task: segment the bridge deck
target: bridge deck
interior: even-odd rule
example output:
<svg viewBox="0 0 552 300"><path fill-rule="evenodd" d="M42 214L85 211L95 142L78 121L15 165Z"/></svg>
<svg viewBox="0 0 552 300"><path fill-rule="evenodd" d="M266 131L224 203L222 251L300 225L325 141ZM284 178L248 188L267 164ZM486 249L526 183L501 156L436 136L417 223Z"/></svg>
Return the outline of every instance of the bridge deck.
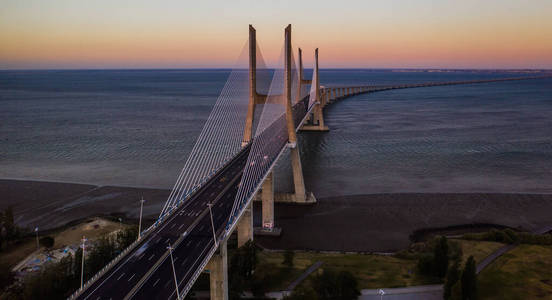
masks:
<svg viewBox="0 0 552 300"><path fill-rule="evenodd" d="M174 247L173 256L180 290L191 285L214 250L213 234L207 203L213 203L213 221L219 238L223 232L229 219L239 186L240 180L247 163L251 148L251 143L241 151L222 169L218 172L184 204L171 213L162 223L155 227L127 254L94 281L80 294L75 297L79 299L176 299L172 268L166 247L170 244ZM255 186L247 193L250 198L287 143L285 116L284 114L254 139L263 141L260 149L254 153L254 157L249 158L251 162L259 163L262 167L256 171ZM444 82L389 86L373 86L361 93L396 89L445 85L477 83L549 77L547 76L454 82ZM313 105L309 106L309 99L307 96L293 106L294 123L297 128L301 125Z"/></svg>

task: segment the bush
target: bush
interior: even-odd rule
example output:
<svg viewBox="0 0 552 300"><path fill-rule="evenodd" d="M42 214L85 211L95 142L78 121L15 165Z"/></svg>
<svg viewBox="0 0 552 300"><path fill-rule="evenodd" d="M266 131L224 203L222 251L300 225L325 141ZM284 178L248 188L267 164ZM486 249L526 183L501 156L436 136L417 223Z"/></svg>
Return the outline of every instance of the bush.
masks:
<svg viewBox="0 0 552 300"><path fill-rule="evenodd" d="M343 299L341 300L357 299L360 294L356 278L349 272L343 271L338 274L330 270L326 270L320 275L316 276L313 280L313 287L319 299Z"/></svg>
<svg viewBox="0 0 552 300"><path fill-rule="evenodd" d="M462 239L472 240L489 241L505 243L511 244L516 243L530 244L541 245L552 245L552 234L545 234L541 235L524 232L516 232L511 229L500 230L502 231L492 229L494 230L488 232L475 234L467 234L463 235Z"/></svg>
<svg viewBox="0 0 552 300"><path fill-rule="evenodd" d="M285 265L289 267L293 267L294 252L290 250L286 250L284 253L284 259L282 263L284 265Z"/></svg>
<svg viewBox="0 0 552 300"><path fill-rule="evenodd" d="M39 239L39 244L46 248L51 248L53 247L55 242L54 238L49 236L46 236Z"/></svg>

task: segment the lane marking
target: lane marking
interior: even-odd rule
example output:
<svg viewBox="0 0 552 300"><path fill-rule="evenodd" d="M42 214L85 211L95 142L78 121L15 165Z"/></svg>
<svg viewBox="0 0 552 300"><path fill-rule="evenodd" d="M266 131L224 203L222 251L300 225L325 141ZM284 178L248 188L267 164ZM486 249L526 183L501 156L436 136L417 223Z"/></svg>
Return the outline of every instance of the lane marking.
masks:
<svg viewBox="0 0 552 300"><path fill-rule="evenodd" d="M128 280L129 282L133 279L136 274L135 272Z"/></svg>
<svg viewBox="0 0 552 300"><path fill-rule="evenodd" d="M122 273L116 280L118 281L119 280L126 274L124 273Z"/></svg>
<svg viewBox="0 0 552 300"><path fill-rule="evenodd" d="M160 278L158 278L154 283L152 287L155 287L160 280Z"/></svg>

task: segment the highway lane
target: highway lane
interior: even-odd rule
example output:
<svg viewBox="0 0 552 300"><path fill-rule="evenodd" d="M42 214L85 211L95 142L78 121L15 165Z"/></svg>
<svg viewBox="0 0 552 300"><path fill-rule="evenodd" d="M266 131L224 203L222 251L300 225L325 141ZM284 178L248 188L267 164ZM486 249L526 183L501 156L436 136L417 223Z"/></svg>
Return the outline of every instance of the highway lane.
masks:
<svg viewBox="0 0 552 300"><path fill-rule="evenodd" d="M238 184L249 153L249 145L223 170L216 175L184 205L166 219L134 249L78 297L80 299L114 299L133 298L137 299L168 298L175 298L174 280L172 274L172 268L166 247L170 244L174 246L173 255L177 276L181 290L192 277L214 245L210 216L208 212L207 203L217 200L213 207L214 224L219 234L225 227L233 205L238 188ZM281 149L287 142L287 136L285 128L285 116L282 116L263 133L264 137L270 139L270 161L274 160ZM294 105L294 121L297 126L305 114L308 97ZM263 168L265 172L270 164L266 161Z"/></svg>
<svg viewBox="0 0 552 300"><path fill-rule="evenodd" d="M212 234L210 223L207 232L201 223L208 211L207 204L226 190L231 182L229 179L242 171L250 148L246 147L233 161L206 184L184 205L166 219L136 247L120 261L81 294L77 299L123 299L158 262L163 260L167 253L167 247L169 243L174 245L186 231L192 232L194 227L200 228L209 234L212 241ZM218 211L218 207L214 207L214 211Z"/></svg>

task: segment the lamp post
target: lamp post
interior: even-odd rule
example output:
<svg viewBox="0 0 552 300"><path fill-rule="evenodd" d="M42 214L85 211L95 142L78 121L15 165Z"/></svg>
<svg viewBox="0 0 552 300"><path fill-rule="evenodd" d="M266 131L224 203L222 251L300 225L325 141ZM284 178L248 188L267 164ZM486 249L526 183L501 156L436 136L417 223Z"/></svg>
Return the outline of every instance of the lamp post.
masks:
<svg viewBox="0 0 552 300"><path fill-rule="evenodd" d="M213 235L214 243L215 247L219 246L218 245L216 237L215 229L214 224L212 210L212 205L211 203L207 203L207 205L209 208L211 222Z"/></svg>
<svg viewBox="0 0 552 300"><path fill-rule="evenodd" d="M36 236L37 251L38 249L39 251L39 245L38 230L38 226L36 226L34 232L35 230Z"/></svg>
<svg viewBox="0 0 552 300"><path fill-rule="evenodd" d="M384 293L383 289L380 289L379 288L378 293L380 296L380 300L384 299L383 298L383 295L385 295L385 291Z"/></svg>
<svg viewBox="0 0 552 300"><path fill-rule="evenodd" d="M173 273L175 284L176 291L177 297L178 300L180 300L179 290L178 288L178 284L175 271L174 262L172 254L173 247L172 247L169 242L169 246L166 248L169 250L171 261Z"/></svg>
<svg viewBox="0 0 552 300"><path fill-rule="evenodd" d="M145 201L142 196L142 200L141 198L140 203L141 203L140 210L139 227L138 230L138 240L140 240L141 236L141 228L142 216L143 208L143 204Z"/></svg>
<svg viewBox="0 0 552 300"><path fill-rule="evenodd" d="M81 241L82 241L82 252L81 269L81 280L80 287L81 291L83 287L84 266L85 254L85 243L87 240L84 235Z"/></svg>

